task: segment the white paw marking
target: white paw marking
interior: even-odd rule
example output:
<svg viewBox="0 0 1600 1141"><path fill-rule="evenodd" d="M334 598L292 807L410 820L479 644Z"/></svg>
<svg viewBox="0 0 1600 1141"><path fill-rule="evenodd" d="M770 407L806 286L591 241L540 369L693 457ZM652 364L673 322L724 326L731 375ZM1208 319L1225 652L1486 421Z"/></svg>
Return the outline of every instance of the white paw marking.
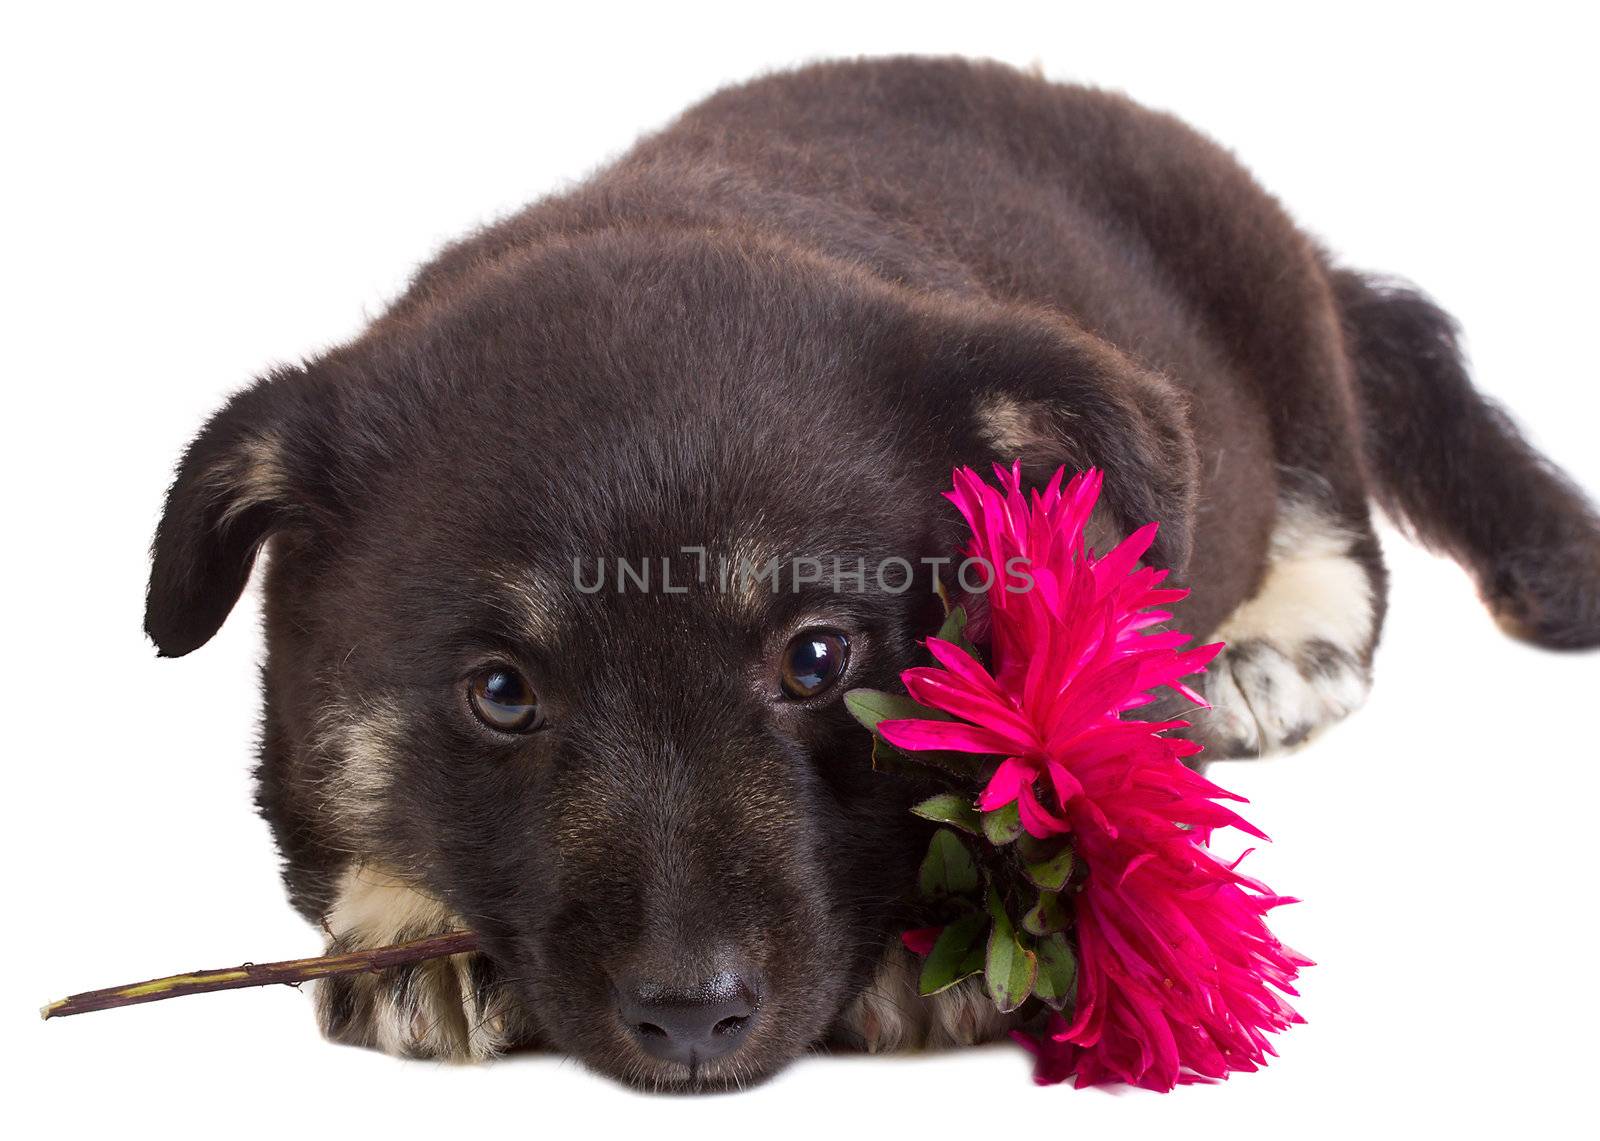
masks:
<svg viewBox="0 0 1600 1141"><path fill-rule="evenodd" d="M489 978L478 955L458 955L374 974L351 975L320 981L315 988L318 1020L328 1037L402 1056L479 1062L506 1050L515 1013L509 992ZM325 920L332 939L330 950L361 950L460 929L464 926L442 903L391 874L370 865L359 865L345 872L336 901Z"/></svg>
<svg viewBox="0 0 1600 1141"><path fill-rule="evenodd" d="M1217 756L1246 757L1265 755L1297 744L1361 706L1370 685L1366 661L1374 636L1375 604L1371 580L1362 564L1351 555L1353 537L1304 504L1285 503L1271 544L1270 565L1256 594L1233 613L1217 631L1217 638L1229 644L1207 673L1203 687L1212 707L1195 718L1201 738Z"/></svg>

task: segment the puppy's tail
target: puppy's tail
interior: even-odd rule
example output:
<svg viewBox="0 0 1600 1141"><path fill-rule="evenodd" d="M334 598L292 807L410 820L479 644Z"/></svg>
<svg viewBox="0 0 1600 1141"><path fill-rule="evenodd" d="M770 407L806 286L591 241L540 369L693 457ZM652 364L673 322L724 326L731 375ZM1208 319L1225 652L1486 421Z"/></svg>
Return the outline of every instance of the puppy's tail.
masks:
<svg viewBox="0 0 1600 1141"><path fill-rule="evenodd" d="M1571 649L1600 646L1600 516L1570 480L1523 438L1508 416L1473 387L1464 363L1454 320L1411 287L1340 271L1333 276L1363 410L1364 446L1380 505L1428 546L1451 556L1469 570L1501 627L1511 635L1542 646Z"/></svg>

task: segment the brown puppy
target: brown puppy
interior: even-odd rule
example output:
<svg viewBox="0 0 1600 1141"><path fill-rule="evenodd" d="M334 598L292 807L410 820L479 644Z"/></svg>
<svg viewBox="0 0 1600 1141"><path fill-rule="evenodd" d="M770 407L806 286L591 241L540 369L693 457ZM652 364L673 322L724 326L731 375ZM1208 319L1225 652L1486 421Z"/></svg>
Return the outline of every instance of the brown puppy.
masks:
<svg viewBox="0 0 1600 1141"><path fill-rule="evenodd" d="M720 92L580 186L454 245L421 271L406 295L354 342L243 391L206 426L185 457L155 543L147 629L164 654L187 654L216 632L268 542L266 708L259 800L281 843L292 900L342 947L371 945L467 924L482 935L486 954L324 988L318 1012L330 1036L408 1054L479 1058L536 1040L646 1087L711 1088L757 1079L830 1036L880 1049L977 1040L1002 1030L981 999L960 991L923 1003L894 937L924 836L904 808L917 790L874 772L839 696L854 684L892 685L938 614L930 585L959 537L939 492L953 465L1021 457L1032 476L1095 464L1108 470L1104 537L1161 519L1159 560L1193 588L1181 625L1231 644L1204 682L1214 708L1195 729L1216 753L1253 756L1296 743L1361 703L1384 610L1384 575L1369 513L1375 499L1462 560L1509 631L1552 647L1600 643L1600 528L1590 507L1468 384L1447 318L1419 296L1337 269L1228 155L1177 122L1107 93L1051 84L992 64L907 59L821 65Z"/></svg>

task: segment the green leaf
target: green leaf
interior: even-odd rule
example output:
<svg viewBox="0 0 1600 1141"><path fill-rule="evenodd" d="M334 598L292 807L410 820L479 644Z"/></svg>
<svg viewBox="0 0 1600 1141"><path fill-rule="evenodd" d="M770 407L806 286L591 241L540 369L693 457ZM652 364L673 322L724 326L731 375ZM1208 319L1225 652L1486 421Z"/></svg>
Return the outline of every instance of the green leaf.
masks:
<svg viewBox="0 0 1600 1141"><path fill-rule="evenodd" d="M977 890L980 880L978 869L969 850L956 834L948 829L942 828L935 832L920 869L919 884L923 895L933 897L969 894Z"/></svg>
<svg viewBox="0 0 1600 1141"><path fill-rule="evenodd" d="M1021 923L1024 930L1035 936L1044 936L1063 931L1071 924L1071 913L1059 894L1051 891L1042 891L1035 905L1023 917Z"/></svg>
<svg viewBox="0 0 1600 1141"><path fill-rule="evenodd" d="M948 784L953 777L965 786L983 778L985 763L992 763L992 758L944 751L925 751L911 752L897 748L878 736L873 742L872 767L877 771L918 777L939 779Z"/></svg>
<svg viewBox="0 0 1600 1141"><path fill-rule="evenodd" d="M876 772L926 779L932 777L944 777L949 775L946 770L926 762L918 755L899 750L881 738L874 738L872 753L872 767Z"/></svg>
<svg viewBox="0 0 1600 1141"><path fill-rule="evenodd" d="M981 828L978 811L967 797L954 793L941 793L928 798L914 806L911 811L921 818L953 827L972 835L977 835Z"/></svg>
<svg viewBox="0 0 1600 1141"><path fill-rule="evenodd" d="M977 754L968 754L945 750L929 750L909 751L900 749L875 733L872 760L873 769L880 772L927 777L955 777L966 783L983 779L994 764L994 757ZM933 719L949 720L937 710L923 710ZM848 708L855 693L873 694L877 691L853 691L845 697ZM871 714L858 713L852 709L858 720Z"/></svg>
<svg viewBox="0 0 1600 1141"><path fill-rule="evenodd" d="M890 693L866 688L856 688L845 695L845 707L864 727L876 734L879 722L885 720L912 719L949 721L955 718L942 711L921 705L907 695Z"/></svg>
<svg viewBox="0 0 1600 1141"><path fill-rule="evenodd" d="M1024 834L1018 840L1018 853L1021 859L1024 874L1030 883L1044 891L1057 892L1065 888L1072 874L1074 866L1074 852L1067 837L1058 837L1042 840Z"/></svg>
<svg viewBox="0 0 1600 1141"><path fill-rule="evenodd" d="M986 949L985 968L986 990L1000 1013L1009 1013L1020 1007L1033 991L1038 968L1036 954L1023 946L998 894L991 888L988 894L988 908L992 922Z"/></svg>
<svg viewBox="0 0 1600 1141"><path fill-rule="evenodd" d="M878 731L878 724L885 720L911 719L950 721L958 720L944 711L921 705L908 696L859 687L845 694L845 707L858 722L874 734L873 768L879 771L906 773L909 766L917 766L935 773L955 776L966 781L984 778L994 765L995 757L947 750L901 750L887 742Z"/></svg>
<svg viewBox="0 0 1600 1141"><path fill-rule="evenodd" d="M1077 957L1066 934L1056 933L1040 939L1037 945L1037 975L1033 991L1041 1001L1058 1012L1071 1003L1075 995L1077 976Z"/></svg>
<svg viewBox="0 0 1600 1141"><path fill-rule="evenodd" d="M988 915L982 912L972 912L957 919L944 928L924 962L919 980L919 993L924 996L936 994L982 971L985 961L982 936L990 921Z"/></svg>
<svg viewBox="0 0 1600 1141"><path fill-rule="evenodd" d="M968 783L984 779L994 764L994 757L975 754L969 754L946 750L931 750L905 754L941 773L959 778Z"/></svg>
<svg viewBox="0 0 1600 1141"><path fill-rule="evenodd" d="M942 640L955 644L979 661L983 661L982 656L967 636L966 632L968 617L964 607L958 606L949 611L937 635Z"/></svg>
<svg viewBox="0 0 1600 1141"><path fill-rule="evenodd" d="M874 738L871 756L872 769L877 772L899 775L914 775L921 767L912 762L906 754L879 738Z"/></svg>
<svg viewBox="0 0 1600 1141"><path fill-rule="evenodd" d="M1020 811L1016 801L1005 806L982 814L982 825L985 836L996 847L1004 846L1018 839L1024 833L1020 820Z"/></svg>

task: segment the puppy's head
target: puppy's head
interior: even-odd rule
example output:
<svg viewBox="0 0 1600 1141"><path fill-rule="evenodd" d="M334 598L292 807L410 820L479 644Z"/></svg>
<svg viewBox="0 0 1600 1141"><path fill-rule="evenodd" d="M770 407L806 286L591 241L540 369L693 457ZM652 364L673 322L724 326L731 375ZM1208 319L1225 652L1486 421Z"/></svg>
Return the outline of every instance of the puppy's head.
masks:
<svg viewBox="0 0 1600 1141"><path fill-rule="evenodd" d="M916 790L871 768L868 737L848 718L841 696L853 686L891 687L939 616L932 578L959 541L954 514L938 497L953 464L1022 453L1044 473L1060 463L1109 467L1111 504L1129 520L1184 518L1186 444L1160 384L1113 352L1041 315L970 309L904 294L845 268L766 248L615 235L519 260L405 306L354 345L244 391L203 429L184 460L155 543L147 628L163 654L185 654L210 638L238 596L257 550L270 538L265 805L285 848L299 903L315 912L350 852L415 878L472 924L547 1040L615 1076L650 1086L718 1086L762 1077L818 1040L871 973L894 932L924 838L905 809Z"/></svg>

